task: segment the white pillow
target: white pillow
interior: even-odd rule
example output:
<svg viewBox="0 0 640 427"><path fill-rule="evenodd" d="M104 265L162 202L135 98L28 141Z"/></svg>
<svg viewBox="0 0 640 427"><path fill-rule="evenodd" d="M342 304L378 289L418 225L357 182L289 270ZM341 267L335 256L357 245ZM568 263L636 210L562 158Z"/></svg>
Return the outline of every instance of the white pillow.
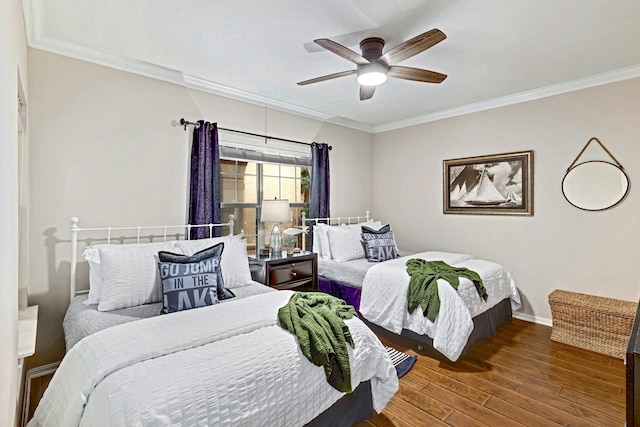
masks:
<svg viewBox="0 0 640 427"><path fill-rule="evenodd" d="M83 301L85 305L97 304L99 303L102 285L102 278L100 266L99 247L104 245L99 245L86 247L83 256L87 261L89 265L89 292L87 300Z"/></svg>
<svg viewBox="0 0 640 427"><path fill-rule="evenodd" d="M328 260L332 258L331 249L328 236L328 230L333 227L323 223L319 223L314 226L314 247L317 240L319 244L319 254L320 258L324 260Z"/></svg>
<svg viewBox="0 0 640 427"><path fill-rule="evenodd" d="M86 305L99 304L103 280L101 271L99 249L101 248L123 246L119 244L100 244L86 247L82 255L89 264L89 289L88 298L83 303ZM143 246L151 244L158 244L156 243L138 243L134 244L128 244L127 248L141 245Z"/></svg>
<svg viewBox="0 0 640 427"><path fill-rule="evenodd" d="M373 229L378 230L384 225L379 221L370 220L365 222L354 224L344 224L337 226L327 227L328 241L331 259L337 262L341 262L356 259L365 258L365 253L362 245L361 232L361 227L364 225Z"/></svg>
<svg viewBox="0 0 640 427"><path fill-rule="evenodd" d="M223 279L225 288L230 289L245 286L252 282L251 273L248 260L247 247L247 243L242 234L231 236L227 236L204 239L175 241L175 245L182 250L185 255L190 256L198 252L224 241L224 248L221 259L221 266Z"/></svg>
<svg viewBox="0 0 640 427"><path fill-rule="evenodd" d="M332 259L337 262L342 262L366 257L361 242L361 233L359 227L358 229L352 226L341 225L339 226L330 227L328 231L328 235Z"/></svg>
<svg viewBox="0 0 640 427"><path fill-rule="evenodd" d="M160 251L177 252L173 241L167 242L136 244L108 245L98 247L102 282L98 311L108 311L162 301L161 283L158 271L156 255Z"/></svg>
<svg viewBox="0 0 640 427"><path fill-rule="evenodd" d="M321 253L322 251L319 230L317 226L314 226L313 229L312 252L317 254L319 258L320 256L321 258Z"/></svg>

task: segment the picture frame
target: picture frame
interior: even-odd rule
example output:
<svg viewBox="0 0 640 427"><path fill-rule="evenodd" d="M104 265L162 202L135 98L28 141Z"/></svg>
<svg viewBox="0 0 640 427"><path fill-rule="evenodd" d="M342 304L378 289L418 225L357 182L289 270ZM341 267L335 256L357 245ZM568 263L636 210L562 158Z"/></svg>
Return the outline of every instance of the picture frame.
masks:
<svg viewBox="0 0 640 427"><path fill-rule="evenodd" d="M501 215L533 216L533 150L525 151L443 160L443 214Z"/></svg>

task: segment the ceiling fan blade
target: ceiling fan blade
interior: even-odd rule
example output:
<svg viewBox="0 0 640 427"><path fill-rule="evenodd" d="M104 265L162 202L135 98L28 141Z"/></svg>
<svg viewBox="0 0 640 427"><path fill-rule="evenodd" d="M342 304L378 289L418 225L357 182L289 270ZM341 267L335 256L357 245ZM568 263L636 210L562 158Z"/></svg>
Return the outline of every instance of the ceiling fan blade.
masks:
<svg viewBox="0 0 640 427"><path fill-rule="evenodd" d="M351 50L344 46L329 39L318 39L314 40L315 43L332 52L358 65L364 65L369 63L369 61L359 54Z"/></svg>
<svg viewBox="0 0 640 427"><path fill-rule="evenodd" d="M440 83L446 79L447 75L428 70L409 67L397 66L391 66L388 71L387 76L408 80L432 83Z"/></svg>
<svg viewBox="0 0 640 427"><path fill-rule="evenodd" d="M296 83L299 85L306 85L324 81L342 77L354 74L356 73L356 70L347 70L349 71L345 71L327 75L307 80Z"/></svg>
<svg viewBox="0 0 640 427"><path fill-rule="evenodd" d="M391 65L398 63L428 49L438 43L446 39L446 35L438 29L433 29L404 42L396 46L383 55L380 59Z"/></svg>
<svg viewBox="0 0 640 427"><path fill-rule="evenodd" d="M375 86L362 86L361 84L360 89L360 100L362 101L370 99L373 95L375 91Z"/></svg>

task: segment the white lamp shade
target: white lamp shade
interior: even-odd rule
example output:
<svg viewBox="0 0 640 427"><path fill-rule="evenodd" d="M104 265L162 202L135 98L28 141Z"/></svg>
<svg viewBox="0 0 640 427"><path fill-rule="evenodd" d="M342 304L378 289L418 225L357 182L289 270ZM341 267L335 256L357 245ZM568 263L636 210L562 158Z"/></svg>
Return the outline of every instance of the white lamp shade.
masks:
<svg viewBox="0 0 640 427"><path fill-rule="evenodd" d="M262 222L283 222L290 221L290 208L288 199L268 199L262 201L261 217L260 220Z"/></svg>

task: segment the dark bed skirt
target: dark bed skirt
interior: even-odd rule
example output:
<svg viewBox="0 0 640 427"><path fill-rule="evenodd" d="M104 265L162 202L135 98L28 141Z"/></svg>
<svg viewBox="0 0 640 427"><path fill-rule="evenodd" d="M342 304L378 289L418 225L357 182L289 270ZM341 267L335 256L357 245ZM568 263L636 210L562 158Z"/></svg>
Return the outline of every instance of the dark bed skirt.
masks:
<svg viewBox="0 0 640 427"><path fill-rule="evenodd" d="M490 338L495 335L497 327L503 323L512 320L512 311L510 298L505 298L493 307L485 312L480 314L473 318L474 328L460 356L461 359L479 340ZM361 319L380 337L387 341L396 345L400 348L411 349L421 354L445 361L450 361L442 354L433 347L433 340L429 337L425 335L420 335L404 328L400 336L396 334L370 322L363 318Z"/></svg>
<svg viewBox="0 0 640 427"><path fill-rule="evenodd" d="M361 297L361 289L352 286L346 285L336 281L318 276L317 286L319 291L335 296L344 300L346 303L352 305L359 313L359 309Z"/></svg>
<svg viewBox="0 0 640 427"><path fill-rule="evenodd" d="M373 406L370 380L359 384L353 392L346 394L329 408L323 412L304 427L323 427L327 426L338 427L350 427L359 421L368 419L373 417Z"/></svg>
<svg viewBox="0 0 640 427"><path fill-rule="evenodd" d="M355 307L362 320L375 332L378 337L382 337L389 342L397 345L440 360L448 360L445 356L433 348L433 340L425 335L420 335L404 328L400 336L368 321L360 314L359 310L361 295L361 289L322 277L318 277L318 290L335 296L345 300L349 304ZM473 318L474 328L465 347L462 352L460 357L464 356L474 345L477 341L494 336L499 325L512 319L511 298L506 298L488 310Z"/></svg>

